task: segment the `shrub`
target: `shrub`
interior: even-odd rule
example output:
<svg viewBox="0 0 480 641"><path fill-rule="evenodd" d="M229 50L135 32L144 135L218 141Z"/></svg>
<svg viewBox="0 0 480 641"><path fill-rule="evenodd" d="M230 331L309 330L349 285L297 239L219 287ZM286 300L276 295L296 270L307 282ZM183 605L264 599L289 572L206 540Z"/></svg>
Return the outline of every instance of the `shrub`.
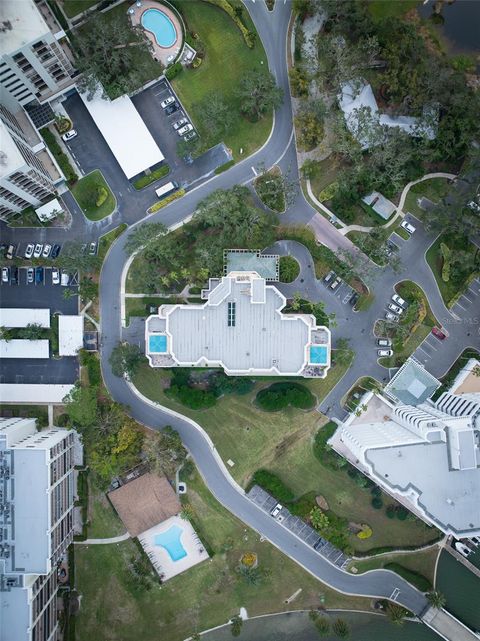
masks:
<svg viewBox="0 0 480 641"><path fill-rule="evenodd" d="M391 504L387 506L386 511L386 516L390 519L396 518L395 517L395 506Z"/></svg>
<svg viewBox="0 0 480 641"><path fill-rule="evenodd" d="M256 399L257 404L265 411L278 411L285 408L290 405L293 407L301 409L311 409L315 404L315 398L305 386L295 383L275 383L267 388L262 390L257 394Z"/></svg>
<svg viewBox="0 0 480 641"><path fill-rule="evenodd" d="M217 175L222 173L230 168L235 164L235 160L231 159L233 160L228 161L225 163L217 167L214 172Z"/></svg>
<svg viewBox="0 0 480 641"><path fill-rule="evenodd" d="M381 498L379 497L374 497L371 502L372 507L375 509L381 509L383 506L383 502Z"/></svg>
<svg viewBox="0 0 480 641"><path fill-rule="evenodd" d="M375 486L371 488L371 494L376 497L380 497L382 493L381 487Z"/></svg>
<svg viewBox="0 0 480 641"><path fill-rule="evenodd" d="M95 203L96 207L100 207L107 199L109 195L107 190L103 185L99 185L97 191L97 195Z"/></svg>
<svg viewBox="0 0 480 641"><path fill-rule="evenodd" d="M183 69L182 65L179 61L174 64L168 67L165 71L165 75L168 80L171 80L178 76L182 71Z"/></svg>
<svg viewBox="0 0 480 641"><path fill-rule="evenodd" d="M441 277L444 282L449 282L450 274L450 269L451 251L445 243L441 243L440 248L441 254L443 258L443 263Z"/></svg>
<svg viewBox="0 0 480 641"><path fill-rule="evenodd" d="M362 530L356 535L359 539L363 540L367 539L371 537L373 533L372 528L366 524L362 524Z"/></svg>
<svg viewBox="0 0 480 641"><path fill-rule="evenodd" d="M323 202L331 200L336 195L338 188L338 182L334 181L328 185L322 190L318 196L319 202Z"/></svg>
<svg viewBox="0 0 480 641"><path fill-rule="evenodd" d="M197 68L201 65L202 61L202 58L197 55L194 59L191 65L192 68Z"/></svg>
<svg viewBox="0 0 480 641"><path fill-rule="evenodd" d="M395 510L397 518L402 521L406 519L409 513L407 509L405 507L401 506L397 506L396 510Z"/></svg>
<svg viewBox="0 0 480 641"><path fill-rule="evenodd" d="M257 560L257 554L253 552L246 552L242 555L241 559L241 563L245 566L248 567L252 567L256 564Z"/></svg>
<svg viewBox="0 0 480 641"><path fill-rule="evenodd" d="M170 168L168 164L164 164L151 172L150 174L146 174L141 176L132 183L135 189L139 190L164 177L170 172Z"/></svg>
<svg viewBox="0 0 480 641"><path fill-rule="evenodd" d="M172 202L186 194L184 189L179 189L179 190L171 194L153 205L148 209L148 213L153 213L159 210Z"/></svg>
<svg viewBox="0 0 480 641"><path fill-rule="evenodd" d="M281 282L289 283L294 281L298 276L300 272L300 268L299 264L297 260L291 256L281 256L279 264L279 277Z"/></svg>
<svg viewBox="0 0 480 641"><path fill-rule="evenodd" d="M258 485L271 494L278 500L286 503L290 502L295 498L293 493L276 474L264 469L259 469L253 475L249 486Z"/></svg>
<svg viewBox="0 0 480 641"><path fill-rule="evenodd" d="M216 404L216 396L210 391L203 390L189 387L190 386L184 386L170 385L172 386L164 391L166 395L173 398L190 409L202 409L212 407Z"/></svg>

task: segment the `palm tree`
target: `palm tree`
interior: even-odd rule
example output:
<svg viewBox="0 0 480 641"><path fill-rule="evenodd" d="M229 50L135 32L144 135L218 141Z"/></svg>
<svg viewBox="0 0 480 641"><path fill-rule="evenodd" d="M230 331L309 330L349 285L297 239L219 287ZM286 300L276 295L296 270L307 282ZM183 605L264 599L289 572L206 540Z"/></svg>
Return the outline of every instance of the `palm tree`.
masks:
<svg viewBox="0 0 480 641"><path fill-rule="evenodd" d="M350 629L346 621L342 619L338 618L333 622L332 629L334 634L340 638L345 639L349 637L350 633Z"/></svg>
<svg viewBox="0 0 480 641"><path fill-rule="evenodd" d="M407 613L404 608L397 604L389 603L386 609L386 614L390 621L395 625L402 626L404 623L404 619Z"/></svg>
<svg viewBox="0 0 480 641"><path fill-rule="evenodd" d="M432 590L426 594L427 600L432 607L438 609L445 607L446 603L446 599L444 595L440 592L436 590Z"/></svg>
<svg viewBox="0 0 480 641"><path fill-rule="evenodd" d="M330 623L329 619L325 616L319 616L315 622L315 626L319 636L327 636L330 631ZM346 622L342 621L342 625ZM347 631L347 637L348 635L348 629ZM345 636L340 638L346 638Z"/></svg>
<svg viewBox="0 0 480 641"><path fill-rule="evenodd" d="M243 619L238 615L234 615L230 621L231 625L231 630L232 636L239 636L241 632L241 630L243 623Z"/></svg>

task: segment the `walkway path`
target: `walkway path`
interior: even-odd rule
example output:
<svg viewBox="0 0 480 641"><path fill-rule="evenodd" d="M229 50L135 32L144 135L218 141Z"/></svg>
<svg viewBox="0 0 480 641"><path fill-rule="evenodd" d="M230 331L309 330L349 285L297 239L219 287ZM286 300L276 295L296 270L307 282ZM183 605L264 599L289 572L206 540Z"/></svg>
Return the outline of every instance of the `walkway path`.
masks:
<svg viewBox="0 0 480 641"><path fill-rule="evenodd" d="M123 534L115 537L107 538L87 539L83 541L74 541L74 545L101 545L119 543L127 540L131 538L129 533L127 532Z"/></svg>

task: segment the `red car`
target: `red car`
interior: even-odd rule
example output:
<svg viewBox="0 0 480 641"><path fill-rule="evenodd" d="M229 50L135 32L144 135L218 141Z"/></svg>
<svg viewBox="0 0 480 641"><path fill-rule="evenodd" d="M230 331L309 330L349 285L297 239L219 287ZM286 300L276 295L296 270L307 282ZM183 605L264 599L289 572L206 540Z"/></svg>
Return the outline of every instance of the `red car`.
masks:
<svg viewBox="0 0 480 641"><path fill-rule="evenodd" d="M438 339L443 340L446 338L446 334L443 333L439 328L435 327L433 327L432 330L432 334L438 338Z"/></svg>

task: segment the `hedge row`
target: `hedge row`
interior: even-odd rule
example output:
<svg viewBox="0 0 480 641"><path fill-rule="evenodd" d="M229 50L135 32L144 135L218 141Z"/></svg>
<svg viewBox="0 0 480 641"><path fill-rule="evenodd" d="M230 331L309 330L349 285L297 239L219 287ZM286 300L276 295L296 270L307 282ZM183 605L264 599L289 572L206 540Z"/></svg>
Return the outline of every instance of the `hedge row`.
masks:
<svg viewBox="0 0 480 641"><path fill-rule="evenodd" d="M168 67L165 71L165 75L168 80L172 80L173 79L179 75L183 69L182 63L178 61L174 64Z"/></svg>
<svg viewBox="0 0 480 641"><path fill-rule="evenodd" d="M63 151L51 131L47 128L44 128L39 131L49 149L55 158L64 174L69 186L73 185L77 180L77 176L72 166L71 165L67 156Z"/></svg>
<svg viewBox="0 0 480 641"><path fill-rule="evenodd" d="M275 474L265 469L260 469L255 472L248 487L258 485L273 496L278 500L287 503L293 501L294 495L290 488L284 484L282 480Z"/></svg>
<svg viewBox="0 0 480 641"><path fill-rule="evenodd" d="M181 189L159 201L150 207L146 212L150 214L155 212L159 210L169 204L173 201L185 195L185 189Z"/></svg>
<svg viewBox="0 0 480 641"><path fill-rule="evenodd" d="M139 190L166 176L170 172L170 168L168 164L165 164L160 167L156 169L149 174L143 175L132 183L135 189Z"/></svg>
<svg viewBox="0 0 480 641"><path fill-rule="evenodd" d="M309 389L302 385L295 383L276 383L261 391L256 395L256 402L263 410L270 411L278 411L290 406L301 409L311 409L315 404L315 398L312 394Z"/></svg>
<svg viewBox="0 0 480 641"><path fill-rule="evenodd" d="M423 575L412 570L406 568L400 564L392 562L385 565L384 568L392 571L396 573L423 592L427 592L432 589L432 585L430 581Z"/></svg>
<svg viewBox="0 0 480 641"><path fill-rule="evenodd" d="M230 168L235 164L235 160L231 160L217 167L214 172L217 175L222 173Z"/></svg>
<svg viewBox="0 0 480 641"><path fill-rule="evenodd" d="M248 47L253 49L255 42L255 33L249 31L242 22L241 18L235 11L231 4L226 0L203 0L220 8L226 12L232 19L240 30Z"/></svg>

